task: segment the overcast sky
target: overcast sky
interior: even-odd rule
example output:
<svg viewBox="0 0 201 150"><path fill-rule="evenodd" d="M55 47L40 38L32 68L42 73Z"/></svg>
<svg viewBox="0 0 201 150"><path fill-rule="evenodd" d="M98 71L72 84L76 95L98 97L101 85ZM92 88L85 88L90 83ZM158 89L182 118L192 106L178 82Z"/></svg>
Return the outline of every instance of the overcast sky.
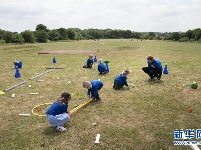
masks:
<svg viewBox="0 0 201 150"><path fill-rule="evenodd" d="M0 0L0 29L20 32L28 29L34 31L37 24L44 24L50 29L56 29L61 27L66 28L75 27L83 29L94 28L104 29L108 28L115 29L127 29L140 32L147 32L151 31L156 32L165 32L186 31L189 29L201 28L201 0Z"/></svg>

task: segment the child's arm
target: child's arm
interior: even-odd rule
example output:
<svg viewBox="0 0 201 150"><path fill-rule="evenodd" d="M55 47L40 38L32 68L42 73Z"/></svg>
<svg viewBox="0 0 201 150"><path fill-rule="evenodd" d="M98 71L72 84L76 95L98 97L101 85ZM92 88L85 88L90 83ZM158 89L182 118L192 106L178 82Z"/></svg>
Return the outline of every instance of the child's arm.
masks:
<svg viewBox="0 0 201 150"><path fill-rule="evenodd" d="M124 75L123 80L124 85L128 86L127 81L127 77L125 76Z"/></svg>
<svg viewBox="0 0 201 150"><path fill-rule="evenodd" d="M100 73L100 65L98 65L98 70Z"/></svg>
<svg viewBox="0 0 201 150"><path fill-rule="evenodd" d="M94 91L93 99L94 97L95 99L98 94L98 87L96 87L93 89Z"/></svg>
<svg viewBox="0 0 201 150"><path fill-rule="evenodd" d="M89 88L87 94L90 99L90 91Z"/></svg>
<svg viewBox="0 0 201 150"><path fill-rule="evenodd" d="M68 105L66 104L64 105L63 106L63 112L69 113L68 112Z"/></svg>

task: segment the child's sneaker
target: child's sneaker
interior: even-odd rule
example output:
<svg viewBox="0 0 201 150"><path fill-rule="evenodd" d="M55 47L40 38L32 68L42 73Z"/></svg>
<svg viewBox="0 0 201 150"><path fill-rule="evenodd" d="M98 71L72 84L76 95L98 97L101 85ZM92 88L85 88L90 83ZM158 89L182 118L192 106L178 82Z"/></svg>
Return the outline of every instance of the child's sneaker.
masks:
<svg viewBox="0 0 201 150"><path fill-rule="evenodd" d="M101 101L101 98L96 98L96 101Z"/></svg>
<svg viewBox="0 0 201 150"><path fill-rule="evenodd" d="M156 78L158 79L154 82L158 82L156 83L161 82L160 78Z"/></svg>
<svg viewBox="0 0 201 150"><path fill-rule="evenodd" d="M67 130L67 129L62 126L57 126L56 129L58 131L63 132Z"/></svg>

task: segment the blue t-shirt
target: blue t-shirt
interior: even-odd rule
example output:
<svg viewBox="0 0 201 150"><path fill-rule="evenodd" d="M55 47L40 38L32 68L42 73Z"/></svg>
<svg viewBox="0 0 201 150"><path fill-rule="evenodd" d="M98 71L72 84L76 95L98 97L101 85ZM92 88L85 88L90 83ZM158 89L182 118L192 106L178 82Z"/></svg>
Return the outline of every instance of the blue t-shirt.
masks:
<svg viewBox="0 0 201 150"><path fill-rule="evenodd" d="M94 93L93 97L94 99L97 95L98 94L98 90L100 90L102 88L103 84L101 81L97 80L92 80L94 81L91 81L92 88L88 89L88 93L87 94L89 97L92 90Z"/></svg>
<svg viewBox="0 0 201 150"><path fill-rule="evenodd" d="M107 72L107 68L104 63L99 63L98 66L98 70L101 74L103 72Z"/></svg>
<svg viewBox="0 0 201 150"><path fill-rule="evenodd" d="M90 57L87 61L87 66L92 66L93 64L93 59L90 59Z"/></svg>
<svg viewBox="0 0 201 150"><path fill-rule="evenodd" d="M114 80L114 82L117 82L119 84L128 86L127 81L127 76L124 74L120 74L117 76L116 77Z"/></svg>
<svg viewBox="0 0 201 150"><path fill-rule="evenodd" d="M68 110L67 112L68 106L68 105L64 103L60 103L54 102L48 109L46 113L47 114L55 116L66 112L67 114Z"/></svg>
<svg viewBox="0 0 201 150"><path fill-rule="evenodd" d="M156 68L157 69L161 69L162 71L162 66L160 60L156 59L154 59L153 63L149 63L148 61L148 67Z"/></svg>

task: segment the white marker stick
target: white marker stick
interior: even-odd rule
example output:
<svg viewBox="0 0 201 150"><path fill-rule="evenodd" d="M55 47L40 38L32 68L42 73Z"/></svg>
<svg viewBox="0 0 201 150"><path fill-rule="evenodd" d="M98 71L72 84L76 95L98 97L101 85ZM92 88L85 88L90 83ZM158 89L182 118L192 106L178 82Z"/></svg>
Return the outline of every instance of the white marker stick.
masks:
<svg viewBox="0 0 201 150"><path fill-rule="evenodd" d="M32 95L37 95L39 93L29 93Z"/></svg>
<svg viewBox="0 0 201 150"><path fill-rule="evenodd" d="M190 147L194 150L200 150L198 146L196 145L190 145Z"/></svg>
<svg viewBox="0 0 201 150"><path fill-rule="evenodd" d="M200 150L198 146L196 145L188 145L194 150ZM187 138L184 132L182 132L182 138L183 140L187 139Z"/></svg>
<svg viewBox="0 0 201 150"><path fill-rule="evenodd" d="M97 134L96 138L95 143L99 143L100 135L101 134Z"/></svg>
<svg viewBox="0 0 201 150"><path fill-rule="evenodd" d="M45 80L37 80L37 82L43 82Z"/></svg>
<svg viewBox="0 0 201 150"><path fill-rule="evenodd" d="M30 114L18 114L21 116L30 116Z"/></svg>
<svg viewBox="0 0 201 150"><path fill-rule="evenodd" d="M15 94L12 94L12 98L16 97L15 96Z"/></svg>

